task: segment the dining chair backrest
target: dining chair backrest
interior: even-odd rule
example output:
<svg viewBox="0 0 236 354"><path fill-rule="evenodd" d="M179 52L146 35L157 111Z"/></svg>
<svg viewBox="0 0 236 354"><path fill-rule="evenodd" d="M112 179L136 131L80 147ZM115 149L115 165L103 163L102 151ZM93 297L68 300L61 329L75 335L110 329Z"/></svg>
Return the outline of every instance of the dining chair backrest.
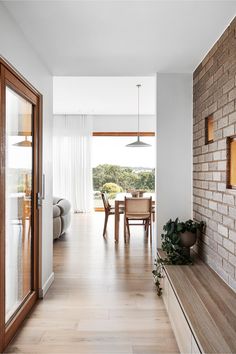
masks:
<svg viewBox="0 0 236 354"><path fill-rule="evenodd" d="M125 213L133 214L137 213L141 214L144 213L151 213L152 211L152 197L148 198L125 198Z"/></svg>
<svg viewBox="0 0 236 354"><path fill-rule="evenodd" d="M107 193L105 193L101 192L101 194L102 198L105 211L109 211L111 207L109 203L109 202L108 198Z"/></svg>

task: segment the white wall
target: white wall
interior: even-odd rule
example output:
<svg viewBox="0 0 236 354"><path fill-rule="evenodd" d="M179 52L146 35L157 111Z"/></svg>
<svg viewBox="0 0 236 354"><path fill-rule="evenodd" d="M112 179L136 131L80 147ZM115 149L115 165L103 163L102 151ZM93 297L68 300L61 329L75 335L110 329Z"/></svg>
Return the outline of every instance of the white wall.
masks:
<svg viewBox="0 0 236 354"><path fill-rule="evenodd" d="M113 132L111 131L118 132L123 132L127 131L128 132L137 131L137 115L98 115L93 117L93 128L94 132ZM155 115L140 115L140 131L155 132Z"/></svg>
<svg viewBox="0 0 236 354"><path fill-rule="evenodd" d="M93 131L96 132L137 132L137 115L92 115L93 119ZM155 132L156 119L154 115L141 115L140 118L140 131ZM60 117L62 115L54 115L54 118Z"/></svg>
<svg viewBox="0 0 236 354"><path fill-rule="evenodd" d="M160 237L164 224L171 218L173 219L177 217L184 220L192 217L192 74L157 74L157 170L157 216L158 242L160 246Z"/></svg>
<svg viewBox="0 0 236 354"><path fill-rule="evenodd" d="M131 115L137 113L137 95L138 93L136 85L141 83L140 94L140 114L155 114L155 76L143 77L134 77L136 76L126 77L122 76L120 77L53 77L53 110L54 114L62 114L66 113L71 115L76 114L105 115L115 114L124 115Z"/></svg>
<svg viewBox="0 0 236 354"><path fill-rule="evenodd" d="M52 158L52 90L53 86L52 77L47 69L40 60L37 54L25 39L20 29L12 19L2 3L0 3L0 55L9 61L35 88L43 94L43 171L46 177L46 197L43 203L42 240L42 286L45 290L53 278L52 267L53 244L52 240Z"/></svg>

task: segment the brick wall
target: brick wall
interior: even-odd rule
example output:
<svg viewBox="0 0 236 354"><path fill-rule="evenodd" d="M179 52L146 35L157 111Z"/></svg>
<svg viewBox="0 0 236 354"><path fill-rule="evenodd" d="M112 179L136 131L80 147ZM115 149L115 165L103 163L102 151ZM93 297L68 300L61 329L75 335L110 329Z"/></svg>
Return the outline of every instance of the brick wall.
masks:
<svg viewBox="0 0 236 354"><path fill-rule="evenodd" d="M194 218L198 220L205 220L207 225L206 232L199 240L196 248L203 259L232 287L236 290L236 190L226 189L226 137L236 133L236 17L194 72L193 79L193 208ZM214 125L214 142L205 146L205 118L213 113Z"/></svg>

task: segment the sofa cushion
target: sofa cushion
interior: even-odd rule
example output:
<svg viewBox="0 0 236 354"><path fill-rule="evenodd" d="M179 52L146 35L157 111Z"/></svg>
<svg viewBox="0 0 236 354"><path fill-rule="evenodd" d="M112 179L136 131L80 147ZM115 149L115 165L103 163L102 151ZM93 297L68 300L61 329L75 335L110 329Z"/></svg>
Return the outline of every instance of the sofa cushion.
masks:
<svg viewBox="0 0 236 354"><path fill-rule="evenodd" d="M60 237L61 233L62 225L62 221L60 217L57 217L53 219L53 239L56 239Z"/></svg>
<svg viewBox="0 0 236 354"><path fill-rule="evenodd" d="M54 197L53 200L53 237L54 239L58 238L64 233L65 233L68 228L70 224L71 217L70 208L71 210L71 205L69 201L65 199L56 197Z"/></svg>
<svg viewBox="0 0 236 354"><path fill-rule="evenodd" d="M57 205L53 205L53 218L59 217L61 214L61 210Z"/></svg>
<svg viewBox="0 0 236 354"><path fill-rule="evenodd" d="M61 200L63 199L58 197L53 197L53 205L55 205Z"/></svg>
<svg viewBox="0 0 236 354"><path fill-rule="evenodd" d="M61 215L65 215L69 213L71 208L71 205L69 201L65 199L61 199L57 204L61 210Z"/></svg>

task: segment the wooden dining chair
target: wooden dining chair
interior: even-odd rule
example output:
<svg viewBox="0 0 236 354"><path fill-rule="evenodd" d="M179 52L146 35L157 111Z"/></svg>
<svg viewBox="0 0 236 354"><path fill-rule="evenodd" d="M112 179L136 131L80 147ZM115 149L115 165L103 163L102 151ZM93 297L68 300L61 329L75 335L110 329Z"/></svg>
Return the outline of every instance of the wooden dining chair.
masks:
<svg viewBox="0 0 236 354"><path fill-rule="evenodd" d="M146 235L148 236L149 230L150 227L150 236L152 239L152 215L153 211L152 204L152 197L148 198L125 198L125 204L124 227L124 239L126 243L126 235L128 230L128 235L130 238L130 226L135 225L143 226L145 230ZM136 222L140 221L143 223L138 223ZM134 221L131 224L130 221Z"/></svg>
<svg viewBox="0 0 236 354"><path fill-rule="evenodd" d="M110 205L108 198L107 193L105 193L101 192L101 195L104 207L105 215L104 225L103 232L103 236L105 236L107 228L108 219L110 215L114 215L115 213L115 208ZM120 207L119 210L119 214L124 214L124 207Z"/></svg>
<svg viewBox="0 0 236 354"><path fill-rule="evenodd" d="M152 205L152 220L155 224L156 209L156 206L154 205Z"/></svg>

